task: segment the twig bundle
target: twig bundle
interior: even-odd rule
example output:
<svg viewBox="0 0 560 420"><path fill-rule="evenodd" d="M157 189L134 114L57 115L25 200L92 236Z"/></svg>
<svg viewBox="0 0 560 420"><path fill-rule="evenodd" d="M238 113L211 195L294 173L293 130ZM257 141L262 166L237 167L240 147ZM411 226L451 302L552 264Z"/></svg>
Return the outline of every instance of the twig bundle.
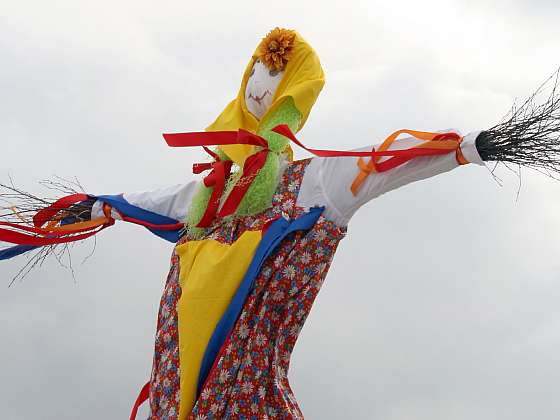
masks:
<svg viewBox="0 0 560 420"><path fill-rule="evenodd" d="M481 158L485 161L495 161L500 163L517 165L533 169L552 177L560 173L560 96L557 91L560 68L548 79L519 107L513 106L510 112L502 122L483 132L477 137L476 146ZM550 89L550 91L542 103L536 101Z"/></svg>
<svg viewBox="0 0 560 420"><path fill-rule="evenodd" d="M32 216L41 210L54 204L58 198L43 198L27 192L15 186L14 182L10 178L10 184L0 184L0 221L28 225L33 223ZM50 257L54 257L61 266L69 270L74 274L70 250L76 243L66 243L40 247L28 254L28 260L12 279L9 285L10 286L17 280L22 280L35 268L40 267ZM67 195L85 191L77 179L73 181L58 177L52 179L41 181L41 185L50 190ZM63 211L63 216L78 221L85 221L91 218L91 202L73 204L70 208L52 208ZM86 257L84 261L92 255L95 249L96 240L93 236L94 246L91 254ZM0 246L0 250L7 248L12 244L5 246ZM57 216L57 222L61 216Z"/></svg>

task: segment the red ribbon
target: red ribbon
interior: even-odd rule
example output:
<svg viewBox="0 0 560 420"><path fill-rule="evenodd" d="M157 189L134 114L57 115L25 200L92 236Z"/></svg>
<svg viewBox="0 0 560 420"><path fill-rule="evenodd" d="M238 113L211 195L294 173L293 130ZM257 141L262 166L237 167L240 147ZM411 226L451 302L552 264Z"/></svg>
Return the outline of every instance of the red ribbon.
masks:
<svg viewBox="0 0 560 420"><path fill-rule="evenodd" d="M83 222L78 222L73 225L61 226L52 226L42 227L48 222L56 222L58 213L64 210L73 204L87 200L89 197L85 194L72 194L58 200L47 207L38 211L33 218L33 225L28 226L26 225L0 221L0 226L4 226L11 229L6 229L0 228L0 241L12 243L20 245L43 246L61 244L86 239L94 235L109 226L114 225L114 220L108 215L104 218Z"/></svg>
<svg viewBox="0 0 560 420"><path fill-rule="evenodd" d="M99 226L92 227L92 226L62 231L48 231L44 229L31 226L27 226L22 224L7 222L0 221L0 226L4 226L35 234L40 235L46 235L50 237L60 237L67 236L73 234L85 232L90 230ZM10 241L2 239L4 236L0 235L0 240L10 242ZM8 230L0 229L0 233Z"/></svg>
<svg viewBox="0 0 560 420"><path fill-rule="evenodd" d="M135 420L140 405L149 398L150 386L150 382L147 382L142 388L136 400L131 413L130 420Z"/></svg>
<svg viewBox="0 0 560 420"><path fill-rule="evenodd" d="M429 156L440 155L450 153L451 150L431 148L414 148L399 150L375 151L344 151L316 149L308 148L298 140L287 125L283 124L275 127L271 130L288 138L297 145L307 151L319 157L377 157L388 156L392 158L377 164L376 168L378 172L383 172L394 168L414 158L422 156ZM451 139L458 140L461 138L457 133L442 133L433 140Z"/></svg>
<svg viewBox="0 0 560 420"><path fill-rule="evenodd" d="M218 210L221 198L225 187L225 183L229 176L231 171L232 162L218 160L209 164L197 164L193 165L193 173L201 173L203 170L212 169L212 172L204 178L203 182L206 187L214 187L205 212L196 227L205 227L209 226L215 217Z"/></svg>
<svg viewBox="0 0 560 420"><path fill-rule="evenodd" d="M218 156L206 146L241 144L247 144L261 147L265 149L247 158L244 164L242 176L236 184L220 210L218 217L226 216L234 213L254 178L265 162L268 152L268 142L263 138L246 130L240 129L236 131L200 132L164 134L162 135L170 147L184 147L201 146L217 160L211 163L198 163L193 165L193 172L197 174L207 170L213 170L203 181L206 187L214 187L206 210L196 227L208 227L216 216L227 180L230 174L232 161L220 161Z"/></svg>
<svg viewBox="0 0 560 420"><path fill-rule="evenodd" d="M236 131L197 132L162 134L167 143L171 147L212 146L238 144L246 144L264 147L268 147L267 141L263 138L242 128Z"/></svg>
<svg viewBox="0 0 560 420"><path fill-rule="evenodd" d="M206 146L212 146L238 144L246 144L263 147L263 149L248 157L244 163L243 174L227 198L217 216L223 217L234 213L255 177L264 164L269 151L267 140L242 128L237 131L198 132L162 134L169 147L182 147L203 146L205 150L217 159L216 154L210 151ZM448 149L424 147L400 150L370 151L345 151L316 149L308 148L298 140L287 125L281 124L271 130L287 138L300 147L318 157L368 157L373 158L386 156L391 158L376 165L376 172L383 172L394 168L416 157L440 155L451 153ZM223 187L228 176L230 167L226 170L224 162L217 160L213 163L199 164L193 165L193 173L199 173L205 170L213 169L211 173L203 180L207 187L215 187L206 211L197 227L208 227L216 215L223 192ZM454 133L443 133L433 140L448 139L457 141L461 137Z"/></svg>
<svg viewBox="0 0 560 420"><path fill-rule="evenodd" d="M224 217L233 214L237 209L242 199L259 171L265 164L269 151L268 149L264 149L248 157L245 162L243 168L243 172L241 177L232 190L225 201L217 217Z"/></svg>
<svg viewBox="0 0 560 420"><path fill-rule="evenodd" d="M120 216L123 221L139 225L150 229L167 231L171 231L181 229L184 227L184 224L180 222L173 224L156 224L152 223L142 220L122 215L119 211Z"/></svg>
<svg viewBox="0 0 560 420"><path fill-rule="evenodd" d="M0 241L23 245L40 246L53 245L77 241L89 238L114 223L114 222L105 224L100 227L85 233L74 235L76 234L61 236L54 232L47 237L39 236L35 236L24 234L10 230L4 229L0 229ZM22 229L22 226L18 227ZM69 233L75 233L74 231Z"/></svg>
<svg viewBox="0 0 560 420"><path fill-rule="evenodd" d="M84 201L88 200L89 196L85 194L78 193L66 196L56 201L52 204L36 213L33 218L34 226L39 227L52 220L53 217L60 211L69 207L73 204Z"/></svg>
<svg viewBox="0 0 560 420"><path fill-rule="evenodd" d="M237 131L199 132L164 134L162 135L170 147L214 146L218 145L241 144L247 144L259 146L266 148L268 147L267 141L263 138L245 130L241 129ZM281 124L271 130L286 137L300 147L318 157L380 157L384 156L393 157L398 157L406 161L419 156L430 156L450 153L451 150L435 148L414 148L398 150L374 151L350 151L328 150L308 148L298 140L287 125ZM455 133L442 133L440 138L458 139L461 137ZM392 167L399 165L390 165Z"/></svg>

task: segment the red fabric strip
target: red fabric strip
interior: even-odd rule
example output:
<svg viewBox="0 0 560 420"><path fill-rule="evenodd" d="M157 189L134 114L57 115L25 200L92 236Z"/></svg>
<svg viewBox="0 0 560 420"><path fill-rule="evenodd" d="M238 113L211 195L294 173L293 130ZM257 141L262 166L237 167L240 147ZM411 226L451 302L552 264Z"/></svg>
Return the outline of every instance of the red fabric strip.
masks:
<svg viewBox="0 0 560 420"><path fill-rule="evenodd" d="M246 144L264 147L267 147L267 142L262 137L245 130L241 129L237 131L196 132L182 133L166 133L162 135L170 147L212 146L234 144Z"/></svg>
<svg viewBox="0 0 560 420"><path fill-rule="evenodd" d="M230 193L223 205L217 217L224 217L233 214L237 209L246 192L260 169L262 168L266 161L269 150L265 149L254 154L248 157L245 162L243 168L243 174Z"/></svg>
<svg viewBox="0 0 560 420"><path fill-rule="evenodd" d="M169 147L180 147L203 146L212 146L226 144L236 144L237 136L237 131L220 131L218 132L200 132L178 133L164 133L163 136Z"/></svg>
<svg viewBox="0 0 560 420"><path fill-rule="evenodd" d="M203 146L203 149L217 161L220 160L218 154L214 153L211 149L205 146Z"/></svg>
<svg viewBox="0 0 560 420"><path fill-rule="evenodd" d="M201 132L163 134L163 136L169 146L174 147L182 147L205 146L235 144L250 144L263 147L268 147L265 139L257 135L241 129L237 132L233 131ZM450 150L435 149L429 148L415 148L400 150L376 151L347 151L315 149L307 147L297 139L287 125L283 124L275 127L271 130L286 137L300 147L318 157L374 157L391 156L408 157L429 156L439 154L445 154L450 152ZM442 138L448 137L461 138L456 133L441 133Z"/></svg>
<svg viewBox="0 0 560 420"><path fill-rule="evenodd" d="M10 230L0 228L0 241L12 243L20 245L25 245L40 246L60 244L86 239L94 235L110 225L108 224L102 226L99 228L89 232L77 235L58 237L47 237L35 236L24 234Z"/></svg>
<svg viewBox="0 0 560 420"><path fill-rule="evenodd" d="M131 413L130 420L135 420L136 418L137 412L140 406L144 402L149 398L150 386L150 382L147 382L142 388L136 400Z"/></svg>
<svg viewBox="0 0 560 420"><path fill-rule="evenodd" d="M35 226L39 227L43 226L46 222L50 221L59 211L67 208L71 205L79 202L87 200L89 198L87 194L81 194L79 193L66 196L56 201L49 206L39 211L34 215L33 220Z"/></svg>
<svg viewBox="0 0 560 420"><path fill-rule="evenodd" d="M406 150L408 153L393 157L385 161L376 164L376 170L379 172L384 172L399 166L417 157L428 156L441 155L450 153L450 151L445 149L437 149L420 148L414 149Z"/></svg>
<svg viewBox="0 0 560 420"><path fill-rule="evenodd" d="M161 230L175 230L183 228L184 224L183 223L169 224L155 224L135 218L125 216L121 215L122 220L131 223L143 226L150 229Z"/></svg>
<svg viewBox="0 0 560 420"><path fill-rule="evenodd" d="M213 171L203 180L206 187L214 187L205 212L196 227L208 227L216 215L225 186L225 182L230 174L232 163L231 161L217 161L212 164Z"/></svg>
<svg viewBox="0 0 560 420"><path fill-rule="evenodd" d="M206 163L197 163L193 164L193 173L195 174L199 174L207 170L213 169L214 162L208 162Z"/></svg>
<svg viewBox="0 0 560 420"><path fill-rule="evenodd" d="M308 148L298 140L287 125L283 124L275 127L271 130L288 138L297 145L307 151L319 157L374 157L391 156L408 157L409 159L420 156L429 156L439 154L445 154L450 153L450 150L425 148L415 148L399 150L377 151L350 151L328 150ZM442 133L442 136L454 135L460 138L456 133Z"/></svg>

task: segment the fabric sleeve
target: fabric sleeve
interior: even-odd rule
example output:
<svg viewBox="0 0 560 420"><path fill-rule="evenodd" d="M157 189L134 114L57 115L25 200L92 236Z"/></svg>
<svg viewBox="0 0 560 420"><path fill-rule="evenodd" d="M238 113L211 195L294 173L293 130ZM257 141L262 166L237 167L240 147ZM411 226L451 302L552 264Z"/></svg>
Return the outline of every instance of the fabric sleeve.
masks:
<svg viewBox="0 0 560 420"><path fill-rule="evenodd" d="M178 184L170 187L147 191L122 194L122 199L132 205L150 212L173 219L179 222L184 220L191 202L194 193L196 189L197 181L193 181L186 184ZM103 216L103 199L99 198L93 205L92 212L92 219ZM113 212L112 217L116 219L120 219L118 212Z"/></svg>
<svg viewBox="0 0 560 420"><path fill-rule="evenodd" d="M355 197L349 188L359 172L356 158L349 157L313 158L306 169L296 205L303 207L325 206L324 216L341 226L346 226L351 218L361 206L380 195L410 183L437 175L451 170L459 166L456 160L455 152L444 155L415 158L400 166L385 172L369 174ZM471 163L484 165L476 149L475 140L480 132L473 132L464 137L460 147L465 158ZM422 141L410 137L396 140L389 150L405 149L419 145ZM364 151L373 150L371 145L357 150ZM457 130L445 130L444 132L457 132Z"/></svg>

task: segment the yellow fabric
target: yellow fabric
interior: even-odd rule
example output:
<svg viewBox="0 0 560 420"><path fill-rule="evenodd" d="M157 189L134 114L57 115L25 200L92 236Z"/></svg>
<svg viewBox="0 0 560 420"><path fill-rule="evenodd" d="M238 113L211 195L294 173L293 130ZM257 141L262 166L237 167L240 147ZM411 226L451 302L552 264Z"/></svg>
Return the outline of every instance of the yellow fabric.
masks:
<svg viewBox="0 0 560 420"><path fill-rule="evenodd" d="M227 308L249 266L262 236L261 231L246 231L231 245L223 244L213 240L190 241L175 247L180 260L180 275L179 280L182 292L178 305L178 319L180 374L180 399L179 420L186 419L194 406L199 372L204 352L217 324Z"/></svg>
<svg viewBox="0 0 560 420"><path fill-rule="evenodd" d="M291 97L302 116L297 132L302 128L325 82L324 75L318 56L308 43L296 32L293 55L287 63L283 77L278 86L274 96L272 104L260 121L248 111L245 101L245 94L247 82L257 57L255 52L245 70L237 97L231 102L227 106L217 119L205 130L210 131L235 130L241 128L255 133L259 132L260 123L266 119L286 98ZM220 147L234 162L241 166L244 162L246 157L254 153L254 146L246 145L228 145Z"/></svg>

